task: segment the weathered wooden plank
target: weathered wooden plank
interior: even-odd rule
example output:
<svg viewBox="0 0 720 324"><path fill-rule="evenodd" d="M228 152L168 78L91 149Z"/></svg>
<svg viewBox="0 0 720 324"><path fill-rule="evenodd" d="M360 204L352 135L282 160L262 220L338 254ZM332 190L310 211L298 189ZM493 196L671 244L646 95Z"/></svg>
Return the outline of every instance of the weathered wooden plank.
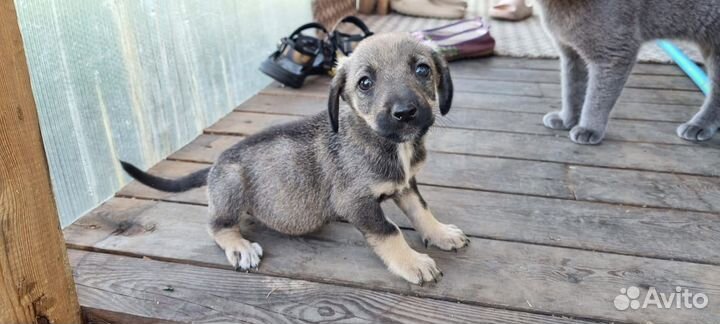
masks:
<svg viewBox="0 0 720 324"><path fill-rule="evenodd" d="M638 89L640 88L625 88L622 93L620 101L629 102L649 103L662 104L694 105L699 108L704 102L705 98L702 92L696 91L668 90ZM561 88L559 84L539 84L544 97L560 98L561 94ZM523 86L523 84L514 83L519 86Z"/></svg>
<svg viewBox="0 0 720 324"><path fill-rule="evenodd" d="M437 120L436 126L443 128L456 128L497 131L549 136L568 136L568 131L549 129L542 124L542 115L531 113L497 110L456 109L449 114ZM319 113L317 107L312 105L320 100L316 98L305 97L297 98L282 97L274 96L276 108L268 109L274 113L282 114L283 118L245 112L240 112L232 113L207 130L212 133L239 133L246 134L260 130L265 126L269 126L296 119L283 117L287 115L302 115ZM606 136L606 140L699 146L711 148L720 148L720 137L714 138L707 142L698 144L689 142L679 138L676 134L677 123L640 120L612 120ZM259 107L253 109L248 105L241 106L246 110L264 112L265 105L259 102ZM291 106L289 102L294 102L298 106Z"/></svg>
<svg viewBox="0 0 720 324"><path fill-rule="evenodd" d="M541 98L500 95L459 93L454 97L453 108L448 116L452 119L459 110L466 109L493 110L511 112L521 112L538 114L540 119L547 112L560 109L560 98ZM295 115L310 115L326 110L327 97L298 96L300 97L269 95L261 93L249 99L238 107L235 111L262 112ZM682 105L671 105L635 103L619 102L613 113L613 120L624 119L683 123L691 118L697 111L697 107Z"/></svg>
<svg viewBox="0 0 720 324"><path fill-rule="evenodd" d="M240 136L201 135L193 141L172 154L167 159L210 163L215 162L221 153L244 138Z"/></svg>
<svg viewBox="0 0 720 324"><path fill-rule="evenodd" d="M436 215L446 222L461 226L469 235L481 237L660 258L686 260L720 265L720 242L714 239L719 233L714 229L720 222L720 215L705 214L682 211L622 206L534 197L426 186L421 184L421 190ZM495 191L512 191L514 187L526 185L542 190L541 186L524 181L525 167L507 166L516 176L500 171L500 176L492 177L493 170L485 170L482 160L468 161L473 168L454 169L448 166L433 165L433 161L442 160L431 155L427 166L421 173L419 181L428 184L446 186L460 186ZM579 200L617 200L622 203L638 203L646 199L656 203L658 194L634 183L635 174L597 174L597 178L587 179L583 173L594 174L574 167L567 170L567 178L560 177L547 181L560 183L576 193ZM122 196L206 205L207 198L204 187L184 193L167 193L133 182L117 193ZM152 169L151 173L171 177L180 177L208 165L164 160ZM383 206L394 221L402 227L411 228L411 224L391 202ZM718 190L716 185L714 198L703 194L702 199L683 196L696 205L717 204ZM692 186L692 182L652 182L649 186L680 187L686 183ZM534 162L538 176L556 177L558 172L544 172L540 163ZM682 204L681 199L669 194L658 203ZM547 193L537 189L533 194L543 195L559 188L551 188ZM523 189L514 191L521 193L530 191ZM503 180L511 185L505 187Z"/></svg>
<svg viewBox="0 0 720 324"><path fill-rule="evenodd" d="M476 306L437 300L405 296L390 293L254 274L249 274L225 270L105 254L71 250L70 254L83 306L130 313L139 317L170 321L201 322L224 320L247 323L296 323L319 322L348 323L481 323L570 324L591 323L586 321Z"/></svg>
<svg viewBox="0 0 720 324"><path fill-rule="evenodd" d="M720 211L720 179L712 177L601 168L573 165L565 165L563 161L556 161L549 163L538 161L523 161L491 157L457 155L431 151L425 171L420 175L421 181L436 185L460 187L483 190L577 199L644 206L715 212ZM169 159L213 163L220 153L242 139L230 136L203 135L169 158ZM492 146L485 153L491 156L499 152L491 153ZM158 172L163 172L163 168L155 168ZM670 151L658 152L659 156ZM637 160L638 166L643 161Z"/></svg>
<svg viewBox="0 0 720 324"><path fill-rule="evenodd" d="M694 145L674 145L651 143L638 143L607 141L598 146L585 146L572 143L566 136L538 136L533 134L446 128L433 128L430 133L427 140L428 147L432 150L449 153L470 154L568 163L582 165L681 173L715 176L720 175L720 151L716 148L718 139L701 147ZM296 120L301 117L292 116L233 112L227 119L234 122L224 122L219 126L214 125L210 128L214 133L227 134L246 135L270 125L274 125L291 120ZM628 136L638 132L628 131ZM692 163L687 161L704 161L700 163Z"/></svg>
<svg viewBox="0 0 720 324"><path fill-rule="evenodd" d="M242 113L232 112L205 130L206 133L235 134L241 134L246 135L256 133L263 130L268 127L293 121L298 120L300 117L285 115L276 115L252 113Z"/></svg>
<svg viewBox="0 0 720 324"><path fill-rule="evenodd" d="M418 177L421 183L450 187L578 200L604 202L617 204L698 211L703 212L720 212L720 179L712 177L601 168L532 161L431 152L424 168ZM193 142L183 151L185 161L196 161L210 163L227 147L217 145L212 152L201 148ZM177 177L206 166L183 163L162 162L150 170L155 173L170 177ZM126 194L127 190L133 190L139 184L129 184L119 194ZM203 135L197 141L204 142L212 141L212 135ZM173 200L184 201L184 193ZM234 142L225 140L229 145Z"/></svg>
<svg viewBox="0 0 720 324"><path fill-rule="evenodd" d="M561 106L561 102L560 98L543 98L525 97L491 94L467 93L458 93L454 98L453 107L472 108L478 109L510 111L532 112L544 115L548 112L559 110ZM622 119L660 121L665 121L682 123L690 119L698 110L699 105L679 105L655 104L628 102L621 98L612 114L613 119Z"/></svg>
<svg viewBox="0 0 720 324"><path fill-rule="evenodd" d="M428 135L427 145L430 150L452 153L482 155L565 163L580 165L679 173L712 176L720 176L720 162L718 150L701 148L691 146L618 142L608 141L598 146L586 146L574 144L565 137L539 136L523 134L503 133L488 131L452 129L446 128Z"/></svg>
<svg viewBox="0 0 720 324"><path fill-rule="evenodd" d="M565 165L548 163L471 156L431 152L419 177L419 182L433 185L490 191L574 199L573 190L577 192L576 184L564 181L569 176ZM172 178L180 177L210 165L167 160L159 163L150 169L151 173ZM153 196L167 197L172 196L174 201L187 201L197 203L194 193L165 193L155 192ZM134 181L117 193L121 195L134 196L138 191L153 190Z"/></svg>
<svg viewBox="0 0 720 324"><path fill-rule="evenodd" d="M172 324L183 323L181 322L144 317L128 314L126 309L116 312L100 309L88 307L82 307L83 324L122 324L126 323L141 324ZM122 300L129 298L126 296L118 296L117 294L113 295L110 293L102 297ZM85 287L79 287L80 294L83 294L86 289Z"/></svg>
<svg viewBox="0 0 720 324"><path fill-rule="evenodd" d="M420 238L413 231L404 231L411 245L431 255L446 274L440 283L423 287L411 285L390 274L365 244L361 234L347 224L333 222L317 233L303 237L289 237L270 231L257 229L247 237L263 245L266 252L258 273L315 281L364 287L398 293L454 300L483 305L495 305L507 308L612 321L667 323L687 322L700 323L714 323L720 314L720 267L680 262L475 238L469 248L456 253L421 248ZM71 246L106 250L230 269L223 254L207 236L203 222L204 207L160 202L113 199L66 229L66 239ZM702 292L708 296L709 303L705 309L675 309L671 312L653 307L623 312L616 310L612 303L622 287L638 286L643 290L653 287L663 292L673 292L678 285L697 293Z"/></svg>
<svg viewBox="0 0 720 324"><path fill-rule="evenodd" d="M451 68L464 68L479 69L494 68L517 69L546 70L553 71L559 71L560 67L559 60L551 59L539 59L496 57L490 57L476 60L464 60L451 63ZM633 74L664 75L685 76L681 69L675 65L670 64L637 63L632 72Z"/></svg>
<svg viewBox="0 0 720 324"><path fill-rule="evenodd" d="M574 198L571 187L563 181L567 172L564 166L557 164L551 164L533 163L525 161L509 160L438 153L431 153L431 157L428 161L426 167L427 172L423 172L419 178L419 182L441 186L448 186L481 190L505 192L563 198L570 199ZM182 193L168 193L155 190L142 185L136 182L132 182L118 192L120 196L134 196L165 200L206 204L204 189L195 189ZM165 160L150 169L150 173L172 178L181 176L209 166L206 164L189 163L178 161ZM513 170L513 174L508 174L505 170Z"/></svg>
<svg viewBox="0 0 720 324"><path fill-rule="evenodd" d="M525 69L503 68L481 68L464 65L456 65L451 63L451 71L454 81L458 83L465 82L466 79L474 80L472 79L499 81L512 81L521 80L525 82L550 83L560 84L561 78L561 74L555 70L539 70ZM680 90L693 91L700 91L698 87L685 75L654 75L632 74L625 86L630 88L661 89Z"/></svg>
<svg viewBox="0 0 720 324"><path fill-rule="evenodd" d="M560 109L561 101L559 97L543 97L522 96L506 94L475 92L456 92L453 104L457 108L464 108L511 111L530 111L544 114L551 111ZM628 109L613 114L617 118L682 122L689 120L697 111L703 99L699 98L690 102L672 99L670 103L655 99L653 103L639 102L629 97L634 94L631 93L620 97L617 104L620 108L627 105ZM275 96L288 96L292 98L327 98L327 89L315 85L316 90L304 91L282 88L275 84L271 84L260 93ZM559 92L554 92L544 89L549 93L555 93L559 96ZM663 97L674 96L666 93Z"/></svg>
<svg viewBox="0 0 720 324"><path fill-rule="evenodd" d="M665 208L671 208L720 213L720 178L714 177L704 177L667 173L639 172L631 170L619 170L578 166L569 166L566 181L571 188L577 200L598 201Z"/></svg>
<svg viewBox="0 0 720 324"><path fill-rule="evenodd" d="M469 93L497 94L519 96L561 98L560 84L539 83L516 81L505 81L475 80L465 79L454 83L456 94ZM665 90L630 88L625 88L619 100L623 102L660 104L692 105L700 107L705 99L702 93L697 91ZM277 83L273 83L261 92L268 94L302 96L324 96L328 93L330 78L320 77L306 82L301 89L293 89L279 86Z"/></svg>
<svg viewBox="0 0 720 324"><path fill-rule="evenodd" d="M14 1L0 1L0 252L0 323L80 323L80 311L62 237L56 204L53 196L47 162L43 145L38 117Z"/></svg>

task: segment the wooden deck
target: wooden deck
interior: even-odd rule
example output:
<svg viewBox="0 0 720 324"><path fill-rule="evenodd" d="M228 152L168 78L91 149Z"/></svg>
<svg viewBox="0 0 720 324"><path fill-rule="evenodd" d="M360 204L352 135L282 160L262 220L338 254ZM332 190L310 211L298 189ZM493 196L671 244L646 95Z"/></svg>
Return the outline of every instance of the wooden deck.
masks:
<svg viewBox="0 0 720 324"><path fill-rule="evenodd" d="M471 238L472 246L456 253L424 248L407 219L391 203L384 206L391 218L401 225L412 247L432 255L446 275L439 284L422 287L411 285L390 274L368 248L359 232L346 223L332 223L319 233L304 237L289 237L262 229L250 237L266 249L263 261L257 273L235 273L205 231L206 199L204 188L177 194L160 192L132 182L116 196L64 230L80 300L90 319L100 322L151 319L206 322L217 321L261 323L304 322L378 323L382 322L491 323L720 323L720 136L703 145L684 142L675 135L675 127L695 114L704 97L675 66L638 65L616 109L606 141L600 146L582 146L571 143L566 133L542 127L542 114L560 107L558 61L493 58L451 64L457 91L453 111L428 135L429 159L419 178L424 195L439 220L460 226ZM325 110L328 78L311 80L301 91L271 85L207 130L194 141L152 168L153 173L174 177L208 166L223 150L262 128ZM669 294L678 286L708 295L709 303L705 309L661 309L617 310L613 303L621 288L640 286L643 298L650 287Z"/></svg>

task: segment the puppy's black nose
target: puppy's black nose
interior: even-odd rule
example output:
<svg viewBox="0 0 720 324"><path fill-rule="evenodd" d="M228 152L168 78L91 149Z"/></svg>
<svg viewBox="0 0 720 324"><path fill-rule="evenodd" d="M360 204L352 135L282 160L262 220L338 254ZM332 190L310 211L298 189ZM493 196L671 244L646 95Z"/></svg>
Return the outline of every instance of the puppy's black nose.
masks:
<svg viewBox="0 0 720 324"><path fill-rule="evenodd" d="M417 107L410 105L394 105L391 112L392 116L397 120L403 122L408 122L414 120L417 114Z"/></svg>

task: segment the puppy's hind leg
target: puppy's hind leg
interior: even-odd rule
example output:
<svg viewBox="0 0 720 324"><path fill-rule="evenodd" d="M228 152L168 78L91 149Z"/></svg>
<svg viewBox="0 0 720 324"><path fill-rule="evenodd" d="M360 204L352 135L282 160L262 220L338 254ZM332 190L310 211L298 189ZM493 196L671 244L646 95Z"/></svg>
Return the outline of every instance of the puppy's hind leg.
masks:
<svg viewBox="0 0 720 324"><path fill-rule="evenodd" d="M211 172L208 191L210 216L209 231L217 245L224 250L228 262L237 270L246 271L258 267L263 253L262 247L257 243L251 242L244 238L240 231L241 215L247 212L248 207L243 198L243 185L238 173L223 172L216 169ZM218 172L223 174L218 176Z"/></svg>
<svg viewBox="0 0 720 324"><path fill-rule="evenodd" d="M586 94L588 79L588 73L586 63L574 49L566 45L558 44L558 47L561 59L562 105L561 111L554 111L544 115L543 122L546 127L553 129L569 130L578 123L579 118Z"/></svg>
<svg viewBox="0 0 720 324"><path fill-rule="evenodd" d="M710 93L699 112L689 121L681 125L677 129L677 135L686 140L691 141L705 141L711 139L720 127L720 84L717 82L720 77L720 47L714 48L705 44L702 48L705 59L705 63L711 85Z"/></svg>

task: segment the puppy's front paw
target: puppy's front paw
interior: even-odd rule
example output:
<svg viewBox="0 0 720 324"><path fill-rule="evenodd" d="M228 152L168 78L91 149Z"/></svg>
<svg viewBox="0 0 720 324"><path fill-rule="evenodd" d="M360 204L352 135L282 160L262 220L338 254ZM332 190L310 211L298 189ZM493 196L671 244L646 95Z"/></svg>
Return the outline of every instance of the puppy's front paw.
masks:
<svg viewBox="0 0 720 324"><path fill-rule="evenodd" d="M442 273L437 266L434 260L427 255L419 253L413 250L410 250L408 255L394 260L388 264L389 270L399 276L412 283L422 285L426 282L432 281L437 282L443 274Z"/></svg>
<svg viewBox="0 0 720 324"><path fill-rule="evenodd" d="M435 227L423 234L423 238L426 248L429 243L443 250L456 250L466 246L469 244L469 240L462 230L455 225L438 223Z"/></svg>
<svg viewBox="0 0 720 324"><path fill-rule="evenodd" d="M543 121L544 125L549 128L557 130L568 130L577 124L577 120L571 120L565 121L561 116L559 111L555 111L548 113L544 116Z"/></svg>
<svg viewBox="0 0 720 324"><path fill-rule="evenodd" d="M706 141L712 138L715 133L716 133L718 128L713 126L708 127L688 122L679 126L677 129L677 135L685 140L696 142Z"/></svg>
<svg viewBox="0 0 720 324"><path fill-rule="evenodd" d="M262 247L257 243L242 239L241 239L225 247L225 253L228 260L235 270L247 271L258 267L260 263L263 252Z"/></svg>
<svg viewBox="0 0 720 324"><path fill-rule="evenodd" d="M576 126L571 129L570 134L570 139L574 142L578 144L591 145L595 145L600 144L604 137L604 132L600 132L578 126Z"/></svg>

